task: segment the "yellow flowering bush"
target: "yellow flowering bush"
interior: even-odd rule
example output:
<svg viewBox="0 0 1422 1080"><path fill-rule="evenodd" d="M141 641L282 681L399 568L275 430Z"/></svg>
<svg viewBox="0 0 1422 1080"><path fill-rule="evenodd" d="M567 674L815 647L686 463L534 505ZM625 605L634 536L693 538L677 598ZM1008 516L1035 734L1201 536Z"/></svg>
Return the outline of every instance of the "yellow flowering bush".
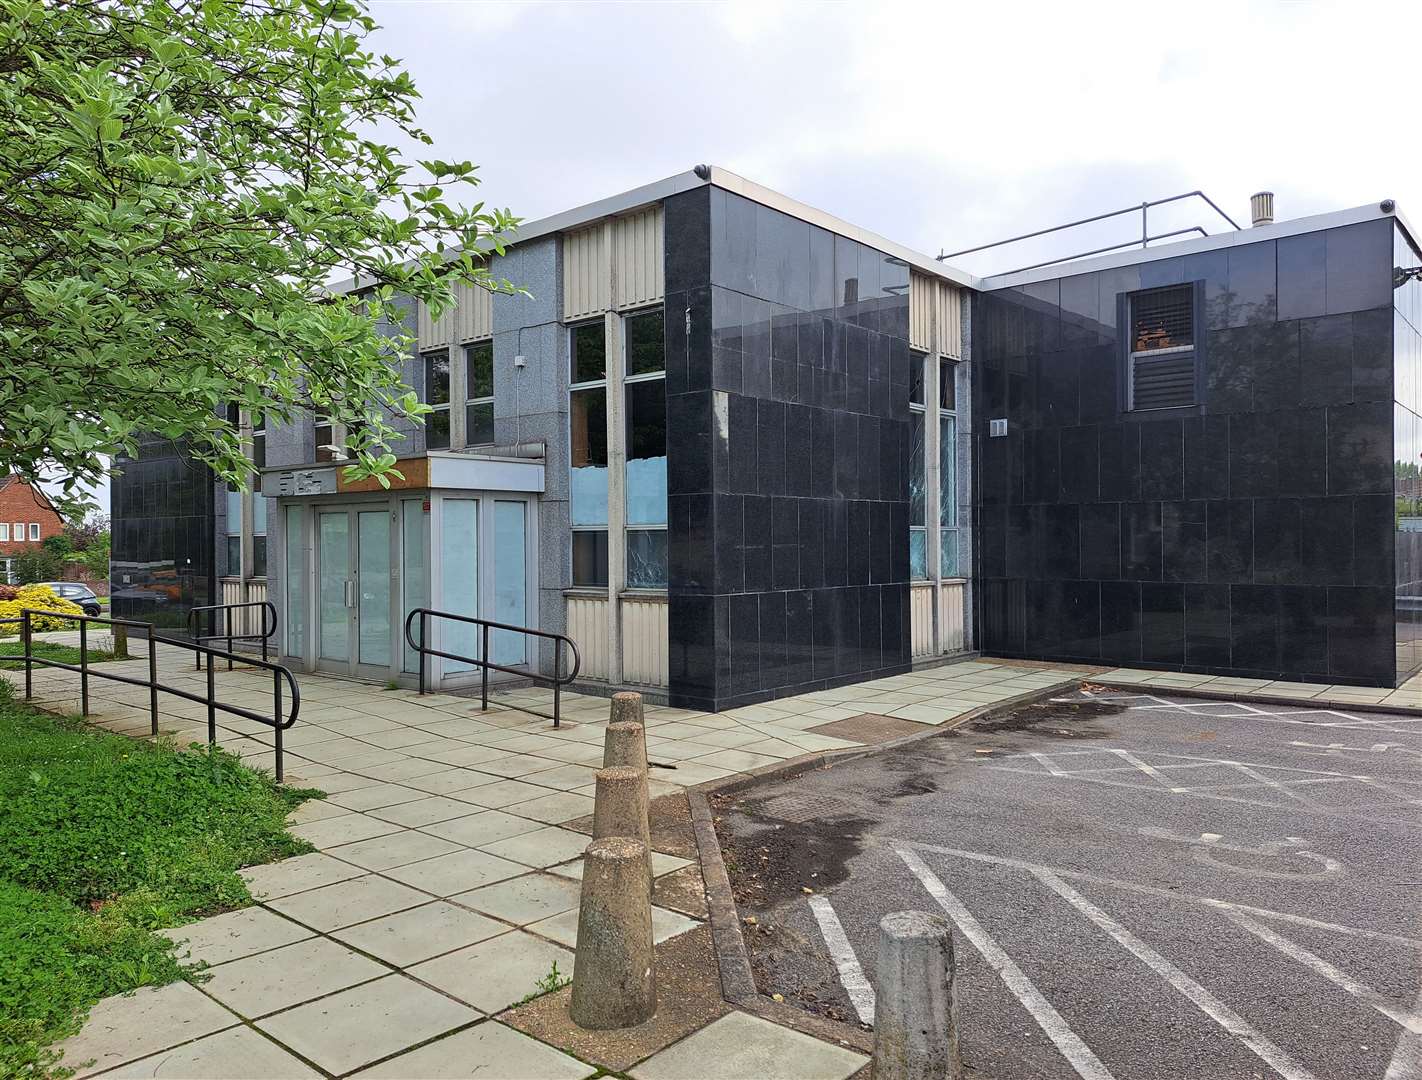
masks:
<svg viewBox="0 0 1422 1080"><path fill-rule="evenodd" d="M83 609L72 602L60 599L50 587L40 584L31 584L17 587L0 586L0 620L19 619L22 609L51 611L66 614L83 615ZM39 616L32 616L32 628L36 631L68 630L77 629L79 623L70 620ZM20 623L0 622L0 636L14 636L20 632Z"/></svg>

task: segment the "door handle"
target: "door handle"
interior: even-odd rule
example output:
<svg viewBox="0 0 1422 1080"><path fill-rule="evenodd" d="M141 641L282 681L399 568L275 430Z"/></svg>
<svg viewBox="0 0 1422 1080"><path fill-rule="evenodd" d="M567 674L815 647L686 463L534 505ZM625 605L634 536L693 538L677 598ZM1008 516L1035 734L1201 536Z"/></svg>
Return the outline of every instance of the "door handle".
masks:
<svg viewBox="0 0 1422 1080"><path fill-rule="evenodd" d="M355 606L354 595L354 582L348 579L343 583L344 591L344 605L349 608Z"/></svg>

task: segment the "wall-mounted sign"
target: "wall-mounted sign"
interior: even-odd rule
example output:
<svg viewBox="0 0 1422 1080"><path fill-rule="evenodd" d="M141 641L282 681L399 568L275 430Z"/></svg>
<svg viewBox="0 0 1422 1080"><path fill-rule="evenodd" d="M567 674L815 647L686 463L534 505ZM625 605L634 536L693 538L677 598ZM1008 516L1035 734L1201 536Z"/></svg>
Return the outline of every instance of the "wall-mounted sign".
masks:
<svg viewBox="0 0 1422 1080"><path fill-rule="evenodd" d="M326 470L304 470L281 473L277 476L277 497L309 496L335 493L335 477L334 470Z"/></svg>

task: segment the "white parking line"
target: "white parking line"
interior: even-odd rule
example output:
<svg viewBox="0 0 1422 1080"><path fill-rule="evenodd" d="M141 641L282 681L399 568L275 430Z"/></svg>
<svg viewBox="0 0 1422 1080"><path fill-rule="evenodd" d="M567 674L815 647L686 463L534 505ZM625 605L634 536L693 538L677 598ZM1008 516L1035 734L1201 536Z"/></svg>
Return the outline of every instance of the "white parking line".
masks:
<svg viewBox="0 0 1422 1080"><path fill-rule="evenodd" d="M1285 1080L1318 1080L1310 1071L1265 1037L1217 998L1050 871L1034 870L1034 875L1160 976L1174 989L1241 1042Z"/></svg>
<svg viewBox="0 0 1422 1080"><path fill-rule="evenodd" d="M894 850L963 934L998 974L1078 1074L1086 1080L1114 1080L1111 1073L1044 997L1036 987L989 935L957 897L952 894L914 851L897 845Z"/></svg>
<svg viewBox="0 0 1422 1080"><path fill-rule="evenodd" d="M1399 1007L1393 1002L1365 984L1359 982L1340 969L1246 915L1232 911L1225 913L1235 924L1364 1002L1403 1027L1405 1031L1422 1034L1422 1016Z"/></svg>
<svg viewBox="0 0 1422 1080"><path fill-rule="evenodd" d="M828 898L818 894L809 897L809 906L817 921L844 988L862 1023L872 1026L875 1014L875 993L867 980L844 930Z"/></svg>
<svg viewBox="0 0 1422 1080"><path fill-rule="evenodd" d="M1422 1037L1412 1031L1405 1030L1400 1037L1383 1080L1419 1080L1422 1076ZM1414 1013L1422 1013L1422 992L1419 993L1414 1009Z"/></svg>

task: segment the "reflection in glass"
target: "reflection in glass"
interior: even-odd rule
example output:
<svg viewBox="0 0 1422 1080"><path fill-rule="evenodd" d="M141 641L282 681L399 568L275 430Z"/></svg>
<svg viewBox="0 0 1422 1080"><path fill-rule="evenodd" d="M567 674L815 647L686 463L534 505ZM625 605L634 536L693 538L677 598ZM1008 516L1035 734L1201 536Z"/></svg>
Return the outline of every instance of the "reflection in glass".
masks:
<svg viewBox="0 0 1422 1080"><path fill-rule="evenodd" d="M927 561L927 532L925 528L911 528L909 539L909 557L910 577L914 580L922 580L928 578Z"/></svg>
<svg viewBox="0 0 1422 1080"><path fill-rule="evenodd" d="M664 379L649 380L626 385L627 519L628 524L665 525L667 509L667 442Z"/></svg>
<svg viewBox="0 0 1422 1080"><path fill-rule="evenodd" d="M402 568L401 577L403 592L401 627L411 611L416 608L429 606L429 592L426 554L428 545L429 514L421 500L411 499L401 501L401 530ZM401 637L403 645L403 671L418 672L418 655L404 640L402 630ZM420 631L417 625L412 632L415 639L419 640Z"/></svg>
<svg viewBox="0 0 1422 1080"><path fill-rule="evenodd" d="M521 501L501 501L494 503L494 572L495 580L493 613L488 617L497 622L520 626L527 625L526 597L525 504ZM522 665L527 659L527 638L523 635L505 631L493 631L490 640L491 660L506 665Z"/></svg>
<svg viewBox="0 0 1422 1080"><path fill-rule="evenodd" d="M922 412L915 411L910 414L909 498L910 525L920 527L926 525L926 480L925 417Z"/></svg>
<svg viewBox="0 0 1422 1080"><path fill-rule="evenodd" d="M606 343L604 323L599 321L571 328L571 353L570 382L574 384L606 380Z"/></svg>
<svg viewBox="0 0 1422 1080"><path fill-rule="evenodd" d="M608 584L608 534L605 530L575 530L572 535L572 580L574 585L605 588Z"/></svg>
<svg viewBox="0 0 1422 1080"><path fill-rule="evenodd" d="M665 529L629 529L626 533L627 550L626 583L628 588L663 589L667 587L668 578L667 533Z"/></svg>
<svg viewBox="0 0 1422 1080"><path fill-rule="evenodd" d="M570 398L571 468L571 512L573 525L605 525L607 521L607 465L606 388L598 387L572 391Z"/></svg>
<svg viewBox="0 0 1422 1080"><path fill-rule="evenodd" d="M440 560L443 587L437 609L460 615L478 617L478 499L445 499L441 503L442 514ZM478 658L481 637L477 627L448 620L432 620L433 633L437 631L442 651ZM443 670L447 673L471 670L471 665L445 659Z"/></svg>
<svg viewBox="0 0 1422 1080"><path fill-rule="evenodd" d="M663 312L659 309L628 316L624 321L626 341L626 365L625 378L664 371L664 351Z"/></svg>
<svg viewBox="0 0 1422 1080"><path fill-rule="evenodd" d="M285 512L285 612L286 656L305 657L306 598L305 587L307 579L305 551L302 534L302 507L290 505Z"/></svg>
<svg viewBox="0 0 1422 1080"><path fill-rule="evenodd" d="M390 612L391 587L390 582L390 516L387 510L358 512L357 536L358 540L358 662L384 667L390 664L391 627Z"/></svg>
<svg viewBox="0 0 1422 1080"><path fill-rule="evenodd" d="M350 566L349 514L342 512L318 514L318 568L320 657L325 659L347 662L350 658L349 609L347 605L347 585Z"/></svg>

